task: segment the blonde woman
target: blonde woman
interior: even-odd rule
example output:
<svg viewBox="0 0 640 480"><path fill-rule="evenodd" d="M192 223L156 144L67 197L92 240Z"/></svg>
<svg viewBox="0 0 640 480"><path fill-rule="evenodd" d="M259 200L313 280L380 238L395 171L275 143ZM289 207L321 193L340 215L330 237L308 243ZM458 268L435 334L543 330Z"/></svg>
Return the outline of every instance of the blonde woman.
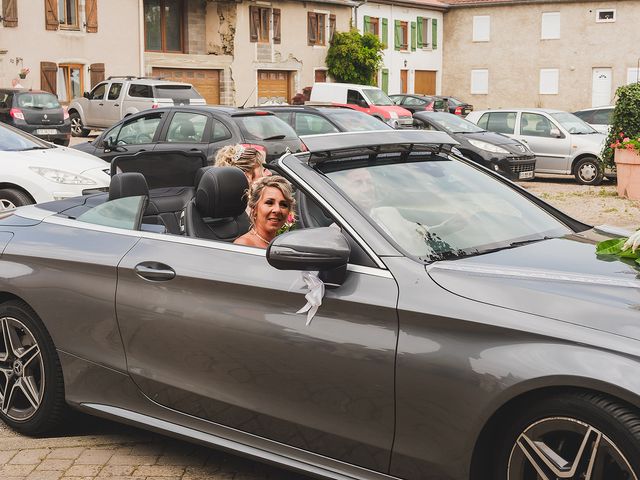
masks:
<svg viewBox="0 0 640 480"><path fill-rule="evenodd" d="M289 220L294 208L295 201L293 195L292 187L286 179L278 175L263 177L250 184L248 194L248 206L251 228L246 234L236 239L233 243L261 248L266 248L277 234L279 229Z"/></svg>
<svg viewBox="0 0 640 480"><path fill-rule="evenodd" d="M272 174L262 166L266 158L264 152L252 147L245 147L239 144L222 147L217 153L215 160L215 166L231 166L239 168L243 171L250 185L255 181L263 177Z"/></svg>

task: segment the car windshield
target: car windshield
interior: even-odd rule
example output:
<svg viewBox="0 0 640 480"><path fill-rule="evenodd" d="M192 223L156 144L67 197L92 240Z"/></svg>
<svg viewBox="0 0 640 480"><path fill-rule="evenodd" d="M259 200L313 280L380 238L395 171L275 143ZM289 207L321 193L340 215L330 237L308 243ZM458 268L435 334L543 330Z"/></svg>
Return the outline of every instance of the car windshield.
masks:
<svg viewBox="0 0 640 480"><path fill-rule="evenodd" d="M261 115L239 116L233 118L240 128L243 134L247 140L292 140L298 138L292 127L279 118L274 115L269 115L259 114Z"/></svg>
<svg viewBox="0 0 640 480"><path fill-rule="evenodd" d="M49 144L31 135L16 129L0 124L0 151L19 151L54 148Z"/></svg>
<svg viewBox="0 0 640 480"><path fill-rule="evenodd" d="M377 88L364 88L362 91L367 98L371 104L379 106L385 106L396 105L381 89Z"/></svg>
<svg viewBox="0 0 640 480"><path fill-rule="evenodd" d="M170 98L176 100L197 99L201 99L202 97L194 88L188 85L155 85L156 95L157 98Z"/></svg>
<svg viewBox="0 0 640 480"><path fill-rule="evenodd" d="M17 96L17 106L20 108L51 109L58 108L62 108L56 96L49 93L25 93Z"/></svg>
<svg viewBox="0 0 640 480"><path fill-rule="evenodd" d="M443 157L435 154L428 157L421 155L411 162L383 163L343 170L325 172L341 193L353 202L372 223L409 255L425 262L459 258L517 246L529 242L570 234L571 230L558 220L515 190L474 167L452 157Z"/></svg>
<svg viewBox="0 0 640 480"><path fill-rule="evenodd" d="M558 112L554 113L551 113L551 116L564 128L571 134L585 134L598 133L595 129L572 113L564 112Z"/></svg>
<svg viewBox="0 0 640 480"><path fill-rule="evenodd" d="M340 110L336 109L325 113L344 130L342 131L362 131L385 130L392 130L392 127L375 117L361 112L350 110Z"/></svg>
<svg viewBox="0 0 640 480"><path fill-rule="evenodd" d="M473 123L456 115L444 112L428 113L428 118L433 122L452 133L472 133L483 132L484 130Z"/></svg>

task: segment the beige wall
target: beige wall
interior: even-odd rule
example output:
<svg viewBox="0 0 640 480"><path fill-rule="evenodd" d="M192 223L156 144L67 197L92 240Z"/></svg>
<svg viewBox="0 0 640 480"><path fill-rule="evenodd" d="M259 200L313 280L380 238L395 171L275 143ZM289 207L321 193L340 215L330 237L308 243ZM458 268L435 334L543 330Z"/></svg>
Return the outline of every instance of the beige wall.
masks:
<svg viewBox="0 0 640 480"><path fill-rule="evenodd" d="M307 12L312 11L323 12L336 15L336 31L348 31L351 15L351 8L346 6L310 2L288 1L273 1L269 6L281 9L281 44L272 44L266 48L259 43L250 43L249 2L238 3L234 48L234 58L231 71L236 90L235 103L242 104L248 97L247 106L257 105L257 70L284 70L293 72L292 84L292 95L313 84L314 80L314 72L316 68L326 68L325 59L328 46L307 46Z"/></svg>
<svg viewBox="0 0 640 480"><path fill-rule="evenodd" d="M114 75L140 75L140 37L139 6L137 0L98 0L98 33L86 33L82 25L85 19L84 10L84 1L80 0L80 13L79 17L80 31L59 30L49 31L45 29L45 19L44 2L39 0L18 0L18 27L10 28L0 26L0 52L7 51L0 54L0 86L9 86L22 66L30 68L31 72L25 80L21 80L22 85L29 88L40 89L40 62L71 63L84 65L85 90L89 89L89 81L88 66L93 63L105 63L105 76ZM23 60L16 63L16 57Z"/></svg>
<svg viewBox="0 0 640 480"><path fill-rule="evenodd" d="M640 0L617 1L606 2L555 3L451 9L445 16L443 94L457 96L473 104L476 109L508 107L537 107L556 108L570 111L590 107L592 100L592 68L612 67L612 102L616 87L626 84L627 68L636 68L640 57L638 21L640 17ZM542 12L561 12L560 40L541 40L541 18ZM542 68L559 69L559 89L557 95L539 95L539 75ZM489 15L491 19L490 42L472 42L472 24L474 15ZM489 90L487 95L471 95L470 90L471 69L489 69ZM596 9L616 9L616 21L612 23L595 23Z"/></svg>

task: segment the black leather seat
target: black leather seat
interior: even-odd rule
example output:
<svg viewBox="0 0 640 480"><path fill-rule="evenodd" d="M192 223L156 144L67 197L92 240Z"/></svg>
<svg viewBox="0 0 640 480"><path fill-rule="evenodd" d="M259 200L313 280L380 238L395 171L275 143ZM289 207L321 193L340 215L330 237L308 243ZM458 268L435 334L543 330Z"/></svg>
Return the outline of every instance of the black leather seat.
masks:
<svg viewBox="0 0 640 480"><path fill-rule="evenodd" d="M246 213L247 199L245 195L248 188L248 182L243 172L235 167L213 167L203 171L196 192L195 198L186 205L184 219L185 232L187 236L231 242L248 232L250 226L249 219Z"/></svg>
<svg viewBox="0 0 640 480"><path fill-rule="evenodd" d="M113 175L110 181L108 200L112 200L134 196L149 196L149 189L145 178L141 173L133 172L126 172Z"/></svg>

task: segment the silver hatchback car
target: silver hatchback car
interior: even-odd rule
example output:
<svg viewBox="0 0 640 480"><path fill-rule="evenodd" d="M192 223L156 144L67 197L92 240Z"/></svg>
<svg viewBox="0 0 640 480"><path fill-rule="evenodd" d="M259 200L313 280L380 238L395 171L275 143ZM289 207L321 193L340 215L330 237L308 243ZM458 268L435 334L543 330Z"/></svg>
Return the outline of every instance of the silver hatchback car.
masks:
<svg viewBox="0 0 640 480"><path fill-rule="evenodd" d="M473 111L465 118L487 130L505 134L526 144L536 155L536 173L546 173L574 175L578 183L589 185L599 185L605 175L609 177L615 176L614 172L606 171L601 159L601 155L606 137L579 118L568 112L550 109L509 109Z"/></svg>

